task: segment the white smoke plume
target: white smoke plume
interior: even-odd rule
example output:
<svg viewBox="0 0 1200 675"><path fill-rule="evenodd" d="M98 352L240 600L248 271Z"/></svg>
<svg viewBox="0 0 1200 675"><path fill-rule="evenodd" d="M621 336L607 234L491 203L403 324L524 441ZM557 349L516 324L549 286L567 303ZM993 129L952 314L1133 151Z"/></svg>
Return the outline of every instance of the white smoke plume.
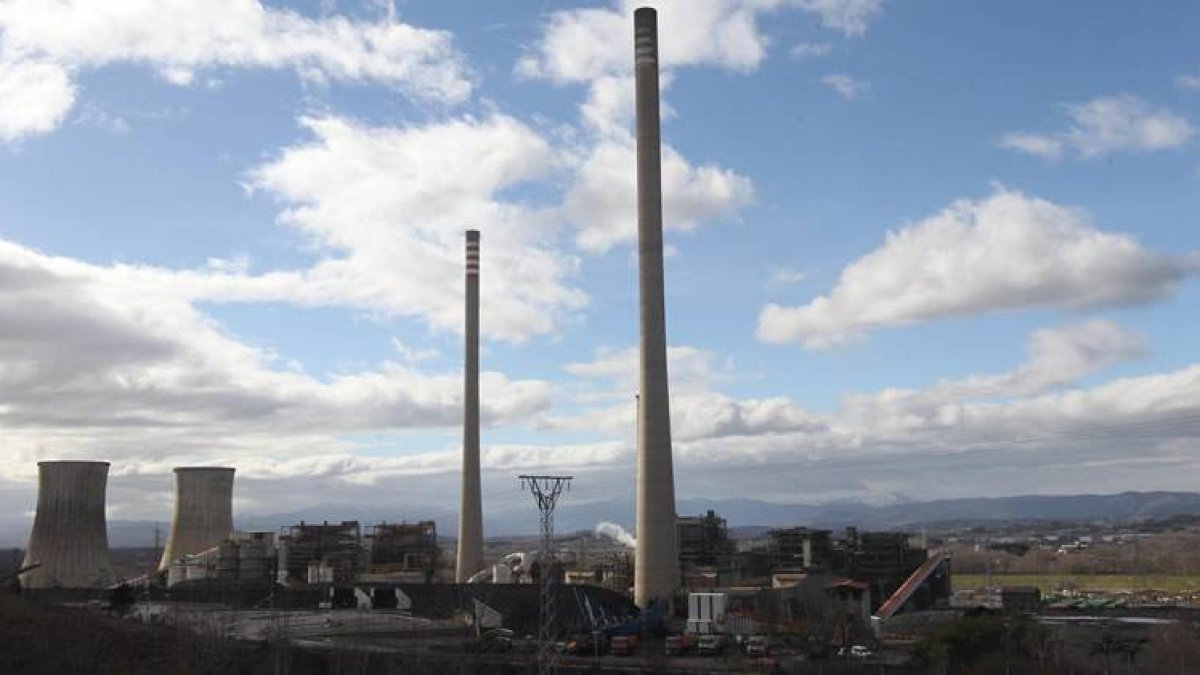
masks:
<svg viewBox="0 0 1200 675"><path fill-rule="evenodd" d="M636 538L618 524L606 521L602 521L595 527L595 534L608 537L619 543L631 548L636 548L637 542Z"/></svg>

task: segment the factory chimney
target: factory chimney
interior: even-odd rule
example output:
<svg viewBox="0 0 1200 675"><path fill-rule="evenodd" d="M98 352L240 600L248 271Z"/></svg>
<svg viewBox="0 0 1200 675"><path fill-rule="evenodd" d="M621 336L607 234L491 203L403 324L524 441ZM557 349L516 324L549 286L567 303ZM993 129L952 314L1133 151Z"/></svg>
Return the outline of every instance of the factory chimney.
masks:
<svg viewBox="0 0 1200 675"><path fill-rule="evenodd" d="M159 571L166 570L171 562L185 555L195 554L216 546L230 537L233 531L232 512L232 494L235 469L228 467L179 467L174 469L175 477L175 499L174 514L168 539L159 564Z"/></svg>
<svg viewBox="0 0 1200 675"><path fill-rule="evenodd" d="M105 495L109 463L88 461L39 461L39 486L36 515L23 566L41 565L21 576L22 586L29 589L50 588L101 588L112 581L105 516Z"/></svg>
<svg viewBox="0 0 1200 675"><path fill-rule="evenodd" d="M483 568L483 546L480 468L479 371L479 306L480 232L469 229L466 233L466 279L463 438L463 457L456 568L456 581L463 584Z"/></svg>
<svg viewBox="0 0 1200 675"><path fill-rule="evenodd" d="M645 609L656 601L670 604L679 585L679 575L666 345L664 288L657 15L653 8L640 8L635 11L635 61L640 331L640 384L637 449L636 508L635 603Z"/></svg>

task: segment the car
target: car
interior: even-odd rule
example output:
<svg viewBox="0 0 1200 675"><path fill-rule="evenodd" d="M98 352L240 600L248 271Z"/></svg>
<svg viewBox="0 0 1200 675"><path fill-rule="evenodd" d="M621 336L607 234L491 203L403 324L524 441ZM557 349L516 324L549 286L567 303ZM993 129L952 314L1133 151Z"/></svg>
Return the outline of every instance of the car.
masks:
<svg viewBox="0 0 1200 675"><path fill-rule="evenodd" d="M865 659L874 656L873 652L865 646L861 645L853 645L853 646L841 648L838 652L839 656Z"/></svg>
<svg viewBox="0 0 1200 675"><path fill-rule="evenodd" d="M721 653L725 649L727 642L725 636L721 634L704 634L699 637L697 641L697 650L700 655L716 655Z"/></svg>
<svg viewBox="0 0 1200 675"><path fill-rule="evenodd" d="M770 655L772 650L772 646L769 640L766 636L751 636L747 641L745 645L745 652L748 656L755 657L762 657Z"/></svg>

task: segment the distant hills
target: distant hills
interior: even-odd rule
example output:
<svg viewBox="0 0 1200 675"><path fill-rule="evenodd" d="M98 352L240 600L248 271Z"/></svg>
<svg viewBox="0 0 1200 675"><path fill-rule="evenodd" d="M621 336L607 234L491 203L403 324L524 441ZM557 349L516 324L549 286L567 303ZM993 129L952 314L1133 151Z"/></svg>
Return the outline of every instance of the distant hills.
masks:
<svg viewBox="0 0 1200 675"><path fill-rule="evenodd" d="M1126 492L1117 494L1053 496L1037 495L991 498L972 498L873 505L857 502L839 502L823 504L778 504L750 499L707 500L701 499L681 499L676 506L680 515L702 515L710 509L725 517L731 527L761 526L770 527L799 525L839 529L852 524L866 530L935 528L940 526L1013 522L1053 521L1076 522L1100 521L1121 522L1159 519L1184 514L1200 514L1200 492ZM359 520L365 527L383 521L393 522L434 519L442 537L454 537L457 518L453 512L416 506L380 506L324 504L289 513L238 516L237 527L249 530L274 530L300 522ZM564 498L556 512L556 531L563 533L592 529L605 520L633 530L633 500L574 503ZM522 503L514 507L488 510L484 531L490 536L536 533L538 520L533 505ZM109 521L109 536L112 547L151 546L154 540L155 521ZM10 518L0 520L0 547L23 546L28 536L30 520ZM157 523L162 539L167 535L168 523Z"/></svg>

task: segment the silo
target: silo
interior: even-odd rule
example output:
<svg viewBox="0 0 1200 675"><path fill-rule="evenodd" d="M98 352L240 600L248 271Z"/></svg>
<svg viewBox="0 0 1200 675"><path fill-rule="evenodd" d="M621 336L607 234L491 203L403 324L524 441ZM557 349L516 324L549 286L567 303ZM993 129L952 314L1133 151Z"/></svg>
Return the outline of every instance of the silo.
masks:
<svg viewBox="0 0 1200 675"><path fill-rule="evenodd" d="M89 461L39 461L39 488L36 514L24 561L25 566L40 565L21 576L21 583L26 588L102 588L113 580L108 548L105 514L106 485L109 463Z"/></svg>
<svg viewBox="0 0 1200 675"><path fill-rule="evenodd" d="M215 547L231 537L233 529L232 512L232 492L235 469L227 467L179 467L175 469L175 498L174 515L169 536L159 566L159 571L168 569L171 562L184 555L193 554Z"/></svg>

